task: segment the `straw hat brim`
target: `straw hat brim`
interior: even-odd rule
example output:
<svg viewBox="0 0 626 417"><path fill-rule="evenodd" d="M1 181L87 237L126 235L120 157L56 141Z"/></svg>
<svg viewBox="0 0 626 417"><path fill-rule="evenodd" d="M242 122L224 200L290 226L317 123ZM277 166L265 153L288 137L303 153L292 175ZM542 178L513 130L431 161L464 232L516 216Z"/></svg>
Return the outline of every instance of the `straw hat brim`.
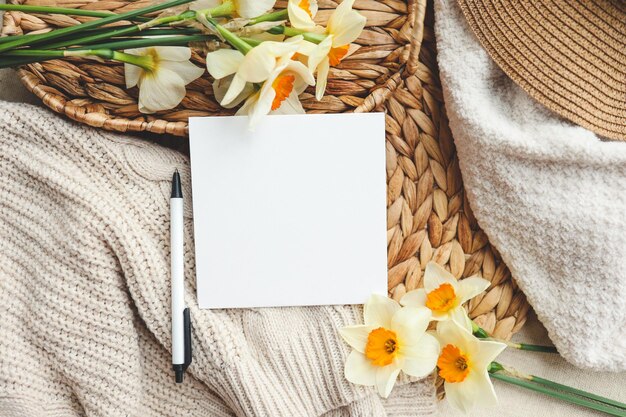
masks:
<svg viewBox="0 0 626 417"><path fill-rule="evenodd" d="M546 1L518 0L458 0L470 26L486 50L507 75L538 101L561 116L606 138L626 140L626 2L621 0L579 0L575 1L557 0Z"/></svg>

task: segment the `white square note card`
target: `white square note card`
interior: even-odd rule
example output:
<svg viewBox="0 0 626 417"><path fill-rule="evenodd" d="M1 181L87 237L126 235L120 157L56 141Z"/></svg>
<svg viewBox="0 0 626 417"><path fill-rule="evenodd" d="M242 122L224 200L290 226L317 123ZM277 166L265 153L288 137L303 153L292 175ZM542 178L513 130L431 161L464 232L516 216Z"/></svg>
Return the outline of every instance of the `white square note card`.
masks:
<svg viewBox="0 0 626 417"><path fill-rule="evenodd" d="M343 304L361 304L373 293L387 294L386 229L385 124L383 113L369 114L285 115L268 116L252 131L248 130L248 117L190 118L190 142L198 301L201 308L224 308Z"/></svg>

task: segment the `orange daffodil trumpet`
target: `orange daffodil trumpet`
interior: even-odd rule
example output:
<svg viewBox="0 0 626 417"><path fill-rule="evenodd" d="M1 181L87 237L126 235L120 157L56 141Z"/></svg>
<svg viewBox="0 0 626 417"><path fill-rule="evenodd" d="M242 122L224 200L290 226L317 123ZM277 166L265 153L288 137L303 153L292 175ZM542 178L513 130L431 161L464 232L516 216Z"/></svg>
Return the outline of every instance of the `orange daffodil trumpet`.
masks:
<svg viewBox="0 0 626 417"><path fill-rule="evenodd" d="M432 311L432 318L437 321L454 319L460 317L457 321L463 321L462 317L466 314L462 304L481 293L489 287L490 282L484 279L477 277L469 277L459 281L449 272L435 262L429 262L425 268L424 277L424 288L413 290L404 295L400 301L401 305L417 307L426 307Z"/></svg>
<svg viewBox="0 0 626 417"><path fill-rule="evenodd" d="M289 15L291 23L295 28L320 32L326 36L317 46L311 46L305 53L308 57L308 66L311 72L317 72L316 99L321 100L325 92L330 66L337 66L348 53L350 44L358 38L366 24L366 18L352 8L354 0L344 0L331 15L325 29L316 27L313 21L317 8L317 4L313 7L311 2L292 0L289 4ZM305 12L309 10L310 16Z"/></svg>
<svg viewBox="0 0 626 417"><path fill-rule="evenodd" d="M126 88L130 88L136 85L139 89L138 106L141 113L151 113L176 107L184 99L186 92L185 86L202 75L205 71L190 62L191 54L191 49L187 47L163 46L124 50L129 57L133 57L134 63L124 63Z"/></svg>
<svg viewBox="0 0 626 417"><path fill-rule="evenodd" d="M504 343L480 340L473 335L471 325L468 318L463 324L453 320L439 322L437 326L437 337L442 347L437 363L439 376L444 380L444 386L447 398L455 408L467 412L477 405L488 406L497 404L497 398L488 371L491 364L495 359L506 347Z"/></svg>
<svg viewBox="0 0 626 417"><path fill-rule="evenodd" d="M415 307L402 307L392 299L378 295L372 295L364 307L364 324L344 327L339 330L340 335L353 349L347 359L345 367L345 376L347 380L356 384L376 387L382 397L388 397L401 370L410 376L421 377L428 375L434 370L440 349L437 339L426 331L432 315L428 309Z"/></svg>

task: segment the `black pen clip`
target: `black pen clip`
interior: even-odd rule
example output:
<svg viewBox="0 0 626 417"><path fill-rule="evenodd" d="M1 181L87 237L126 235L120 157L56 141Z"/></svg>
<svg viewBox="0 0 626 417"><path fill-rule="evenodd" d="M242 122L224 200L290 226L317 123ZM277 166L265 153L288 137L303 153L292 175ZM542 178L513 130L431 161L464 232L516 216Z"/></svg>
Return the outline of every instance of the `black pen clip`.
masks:
<svg viewBox="0 0 626 417"><path fill-rule="evenodd" d="M184 339L184 361L183 368L185 371L192 361L192 352L191 331L191 327L190 312L188 307L183 310Z"/></svg>

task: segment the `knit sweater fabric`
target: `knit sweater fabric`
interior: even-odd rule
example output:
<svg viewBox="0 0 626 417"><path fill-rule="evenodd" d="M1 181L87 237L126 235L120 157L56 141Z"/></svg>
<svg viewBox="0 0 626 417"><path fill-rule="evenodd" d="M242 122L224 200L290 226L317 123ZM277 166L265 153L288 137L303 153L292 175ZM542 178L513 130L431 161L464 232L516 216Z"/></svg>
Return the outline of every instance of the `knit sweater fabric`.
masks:
<svg viewBox="0 0 626 417"><path fill-rule="evenodd" d="M466 192L477 220L501 255L561 354L574 365L595 370L626 371L626 143L603 141L591 132L561 119L534 100L508 78L492 60L471 31L456 1L435 0L435 9L438 58L446 106L457 149Z"/></svg>
<svg viewBox="0 0 626 417"><path fill-rule="evenodd" d="M435 411L435 391L432 377L419 381L403 378L388 400L381 399L373 388L353 385L344 378L344 362L350 349L338 338L337 327L362 322L362 309L358 306L342 306L215 310L198 310L195 289L192 213L189 199L185 206L185 294L192 316L193 361L183 384L174 384L170 352L169 215L170 178L175 167L181 171L185 196L191 196L188 159L181 154L145 141L108 133L74 124L34 106L0 103L0 252L0 416L234 416L405 416L432 415Z"/></svg>

